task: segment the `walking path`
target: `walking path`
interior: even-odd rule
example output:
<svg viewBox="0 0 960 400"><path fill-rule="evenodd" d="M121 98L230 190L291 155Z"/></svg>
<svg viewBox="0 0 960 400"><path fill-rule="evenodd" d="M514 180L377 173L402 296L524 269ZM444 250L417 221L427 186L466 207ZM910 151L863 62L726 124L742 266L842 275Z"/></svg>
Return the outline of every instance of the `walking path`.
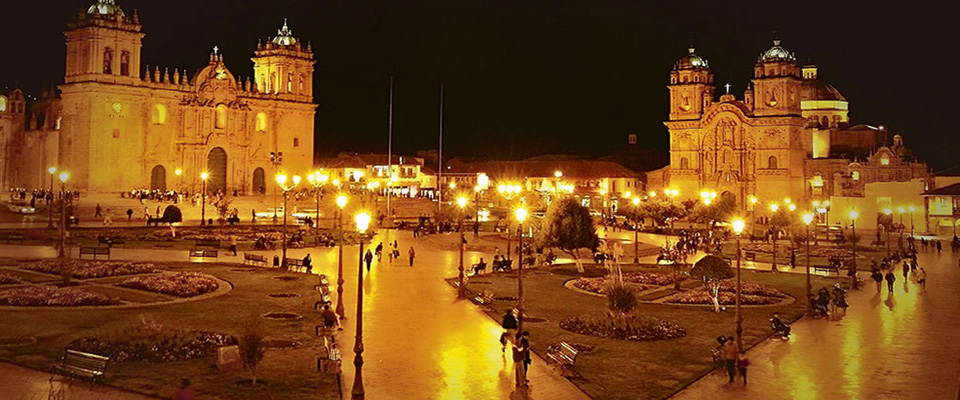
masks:
<svg viewBox="0 0 960 400"><path fill-rule="evenodd" d="M65 378L60 377L51 382L49 373L25 368L6 363L0 361L0 386L3 392L1 397L6 400L145 400L155 399L154 397L150 397L100 385L92 385L82 382L75 382L69 385Z"/></svg>

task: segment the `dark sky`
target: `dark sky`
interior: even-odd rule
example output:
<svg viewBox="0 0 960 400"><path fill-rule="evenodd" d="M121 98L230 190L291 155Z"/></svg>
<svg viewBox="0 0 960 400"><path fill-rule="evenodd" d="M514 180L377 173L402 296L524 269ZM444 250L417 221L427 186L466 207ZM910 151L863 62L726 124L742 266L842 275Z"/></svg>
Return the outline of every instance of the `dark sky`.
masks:
<svg viewBox="0 0 960 400"><path fill-rule="evenodd" d="M820 66L820 77L836 86L851 103L851 122L888 126L937 168L955 163L946 140L957 137L946 123L957 89L954 21L949 11L914 2L865 2L533 0L277 0L261 1L231 0L188 1L117 0L128 14L138 9L144 29L143 64L199 69L214 45L221 47L228 66L236 75L249 76L252 71L251 55L258 39L274 34L286 16L296 36L312 42L316 54L317 148L325 154L342 150L383 151L386 146L388 78L395 76L395 146L401 153L436 147L438 88L442 78L446 87L446 155L513 157L562 152L593 156L607 155L625 143L627 133L638 133L643 147L666 153L667 78L671 64L685 53L689 40L694 40L700 54L709 60L720 86L729 81L740 99L758 53L769 47L774 30L801 61L810 60ZM0 85L17 83L35 95L44 84L62 82L64 58L63 28L72 15L95 0L6 2Z"/></svg>

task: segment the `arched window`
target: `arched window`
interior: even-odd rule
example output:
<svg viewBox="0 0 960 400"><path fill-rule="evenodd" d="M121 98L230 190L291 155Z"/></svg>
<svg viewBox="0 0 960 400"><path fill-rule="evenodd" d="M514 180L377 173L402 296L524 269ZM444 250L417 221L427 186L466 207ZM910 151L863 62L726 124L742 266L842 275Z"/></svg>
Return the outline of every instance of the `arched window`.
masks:
<svg viewBox="0 0 960 400"><path fill-rule="evenodd" d="M215 128L222 129L226 128L227 122L227 107L221 104L216 107L216 115Z"/></svg>
<svg viewBox="0 0 960 400"><path fill-rule="evenodd" d="M777 169L778 167L778 161L776 156L770 156L768 159L768 168L771 169Z"/></svg>
<svg viewBox="0 0 960 400"><path fill-rule="evenodd" d="M882 166L886 166L890 164L890 159L889 155L885 154L881 156L880 163Z"/></svg>
<svg viewBox="0 0 960 400"><path fill-rule="evenodd" d="M827 116L822 116L821 121L821 126L825 128L830 126L829 124L829 120Z"/></svg>
<svg viewBox="0 0 960 400"><path fill-rule="evenodd" d="M306 94L305 87L305 78L303 74L300 74L299 78L299 82L298 89L299 94Z"/></svg>
<svg viewBox="0 0 960 400"><path fill-rule="evenodd" d="M680 169L688 169L689 167L689 162L688 158L684 157L681 157L680 162Z"/></svg>
<svg viewBox="0 0 960 400"><path fill-rule="evenodd" d="M277 93L278 91L279 84L278 79L276 72L272 72L274 73L271 73L271 77L269 82L269 86L267 91L270 92Z"/></svg>
<svg viewBox="0 0 960 400"><path fill-rule="evenodd" d="M152 122L155 124L161 125L165 123L167 115L167 110L165 106L161 104L154 105L152 116Z"/></svg>
<svg viewBox="0 0 960 400"><path fill-rule="evenodd" d="M261 132L266 131L267 129L267 117L265 113L261 112L257 114L255 123L255 127L256 131Z"/></svg>
<svg viewBox="0 0 960 400"><path fill-rule="evenodd" d="M130 72L129 68L130 62L130 53L127 51L121 51L120 66L120 75L125 76L130 76Z"/></svg>
<svg viewBox="0 0 960 400"><path fill-rule="evenodd" d="M112 74L113 50L109 47L105 47L103 54L103 67L102 72L105 74Z"/></svg>
<svg viewBox="0 0 960 400"><path fill-rule="evenodd" d="M288 93L291 93L293 88L293 75L292 73L288 73L287 81L286 90Z"/></svg>
<svg viewBox="0 0 960 400"><path fill-rule="evenodd" d="M852 171L851 176L852 180L857 181L860 179L860 175L859 171Z"/></svg>
<svg viewBox="0 0 960 400"><path fill-rule="evenodd" d="M260 76L256 83L257 83L257 87L259 92L265 92L269 89L266 86L266 81L267 83L266 76L264 75L260 75Z"/></svg>

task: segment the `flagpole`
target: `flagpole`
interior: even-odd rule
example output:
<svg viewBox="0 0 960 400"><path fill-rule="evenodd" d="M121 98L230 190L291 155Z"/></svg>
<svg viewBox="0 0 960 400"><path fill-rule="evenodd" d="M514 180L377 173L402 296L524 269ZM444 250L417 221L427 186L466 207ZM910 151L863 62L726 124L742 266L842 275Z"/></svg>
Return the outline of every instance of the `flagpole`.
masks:
<svg viewBox="0 0 960 400"><path fill-rule="evenodd" d="M442 209L442 180L443 160L442 156L443 150L443 122L444 90L443 83L441 80L440 85L439 121L438 169L437 182L438 204L438 214Z"/></svg>
<svg viewBox="0 0 960 400"><path fill-rule="evenodd" d="M387 179L388 183L387 185L388 189L387 196L387 213L386 218L392 225L391 203L392 187L393 183L392 154L393 119L393 78L391 75L389 86L389 100L388 123L388 175Z"/></svg>

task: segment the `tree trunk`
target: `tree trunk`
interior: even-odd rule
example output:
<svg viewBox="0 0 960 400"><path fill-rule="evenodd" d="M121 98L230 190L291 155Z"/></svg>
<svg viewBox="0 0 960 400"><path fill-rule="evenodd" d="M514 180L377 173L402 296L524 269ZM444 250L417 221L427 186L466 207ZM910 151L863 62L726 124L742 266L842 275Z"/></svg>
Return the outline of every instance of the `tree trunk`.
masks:
<svg viewBox="0 0 960 400"><path fill-rule="evenodd" d="M715 312L721 312L719 301L718 299L720 283L718 282L716 283L711 283L707 288L711 296L714 303L715 308Z"/></svg>
<svg viewBox="0 0 960 400"><path fill-rule="evenodd" d="M574 260L577 267L578 272L582 274L586 271L585 270L580 259L579 254L579 249L565 250L567 249L560 249L565 253L571 256Z"/></svg>

